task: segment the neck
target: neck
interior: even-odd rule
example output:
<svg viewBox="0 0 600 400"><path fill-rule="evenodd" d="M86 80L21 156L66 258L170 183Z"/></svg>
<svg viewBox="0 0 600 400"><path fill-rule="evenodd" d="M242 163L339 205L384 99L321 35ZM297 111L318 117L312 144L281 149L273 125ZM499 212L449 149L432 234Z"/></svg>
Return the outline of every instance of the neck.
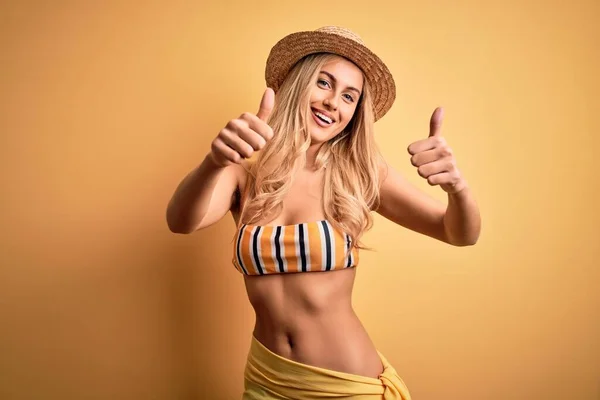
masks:
<svg viewBox="0 0 600 400"><path fill-rule="evenodd" d="M306 152L306 163L304 169L310 170L314 170L315 168L316 155L323 143L312 143Z"/></svg>

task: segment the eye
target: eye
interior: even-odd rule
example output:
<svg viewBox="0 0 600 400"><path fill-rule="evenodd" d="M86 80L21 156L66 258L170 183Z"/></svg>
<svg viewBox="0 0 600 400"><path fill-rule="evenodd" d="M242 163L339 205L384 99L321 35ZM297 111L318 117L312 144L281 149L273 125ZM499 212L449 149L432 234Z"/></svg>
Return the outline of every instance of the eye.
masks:
<svg viewBox="0 0 600 400"><path fill-rule="evenodd" d="M354 98L350 95L349 94L345 94L343 95L347 97L345 98L349 100L347 101L354 102Z"/></svg>
<svg viewBox="0 0 600 400"><path fill-rule="evenodd" d="M330 85L328 81L322 79L318 79L317 83L319 84L326 85L328 86L326 87L330 87Z"/></svg>

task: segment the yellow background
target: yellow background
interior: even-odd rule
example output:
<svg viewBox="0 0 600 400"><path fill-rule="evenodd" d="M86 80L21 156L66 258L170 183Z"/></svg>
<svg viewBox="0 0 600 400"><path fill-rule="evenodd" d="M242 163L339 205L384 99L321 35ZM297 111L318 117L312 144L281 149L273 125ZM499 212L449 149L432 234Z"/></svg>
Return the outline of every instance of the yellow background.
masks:
<svg viewBox="0 0 600 400"><path fill-rule="evenodd" d="M376 126L378 141L388 161L428 194L445 201L444 192L419 177L405 148L428 134L430 116L436 106L445 106L444 133L480 205L484 228L477 246L466 248L452 247L404 229L378 216L365 241L378 251L362 253L353 303L372 339L403 377L415 399L600 399L599 181L594 156L598 155L600 4L596 1L436 1L314 1L288 1L230 2L3 2L0 9L0 183L0 399L240 399L242 375L254 320L240 276L230 262L234 224L229 215L216 225L188 236L170 234L165 223L165 207L178 182L206 155L212 139L227 122L245 111L256 112L264 87L264 64L270 49L284 34L334 24L354 29L387 64L397 80L398 97L393 108Z"/></svg>

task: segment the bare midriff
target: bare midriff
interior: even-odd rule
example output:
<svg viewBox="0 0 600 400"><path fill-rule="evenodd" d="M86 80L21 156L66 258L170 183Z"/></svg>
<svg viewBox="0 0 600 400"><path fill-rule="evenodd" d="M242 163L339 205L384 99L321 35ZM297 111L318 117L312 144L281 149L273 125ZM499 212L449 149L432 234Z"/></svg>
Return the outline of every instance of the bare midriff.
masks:
<svg viewBox="0 0 600 400"><path fill-rule="evenodd" d="M354 311L351 302L352 289L356 273L355 267L347 269L325 272L310 272L255 276L245 276L245 283L249 299L255 311L256 321L253 333L257 340L274 353L291 360L309 365L352 374L375 378L381 374L383 367L374 345Z"/></svg>

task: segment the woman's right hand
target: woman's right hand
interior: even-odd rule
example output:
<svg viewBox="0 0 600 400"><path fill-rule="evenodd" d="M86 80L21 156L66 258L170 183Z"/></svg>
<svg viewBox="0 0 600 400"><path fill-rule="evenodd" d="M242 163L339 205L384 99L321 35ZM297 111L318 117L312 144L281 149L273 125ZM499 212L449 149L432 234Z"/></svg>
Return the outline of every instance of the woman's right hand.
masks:
<svg viewBox="0 0 600 400"><path fill-rule="evenodd" d="M249 112L245 112L238 118L229 121L212 142L210 156L215 164L221 167L225 167L234 163L240 164L244 158L250 158L255 151L262 149L273 136L273 130L266 122L274 106L275 94L271 88L267 88L262 98L258 113L255 115Z"/></svg>

